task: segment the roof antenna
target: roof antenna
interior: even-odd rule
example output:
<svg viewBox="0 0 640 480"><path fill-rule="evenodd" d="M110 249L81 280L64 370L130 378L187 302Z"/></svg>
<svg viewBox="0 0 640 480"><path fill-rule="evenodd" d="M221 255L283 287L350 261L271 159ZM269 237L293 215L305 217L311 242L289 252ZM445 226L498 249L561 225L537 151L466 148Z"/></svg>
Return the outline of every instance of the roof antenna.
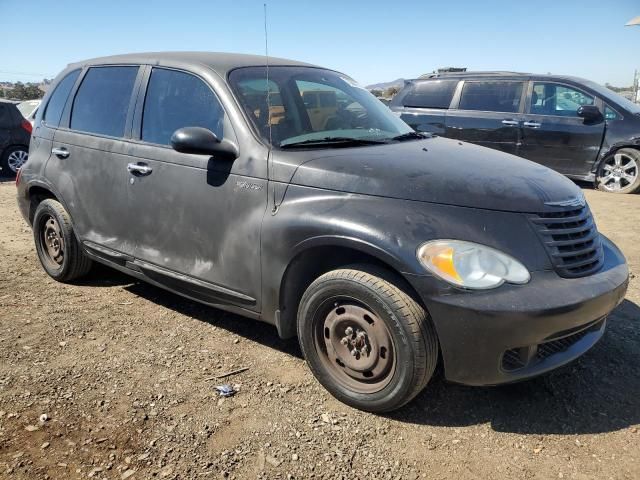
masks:
<svg viewBox="0 0 640 480"><path fill-rule="evenodd" d="M264 10L264 25L265 47L266 69L266 80L267 112L267 119L269 135L269 139L270 149L272 144L272 136L271 113L270 93L269 74L269 64L268 41L267 16L267 4L265 3L263 4Z"/></svg>
<svg viewBox="0 0 640 480"><path fill-rule="evenodd" d="M273 170L273 163L272 156L273 158L272 136L271 113L269 69L268 37L267 20L267 3L263 3L264 11L264 26L265 48L266 70L266 90L267 118L269 141L269 146L267 162L267 168L268 178L270 178ZM276 215L279 206L276 200L276 191L275 182L272 182L273 207L271 214Z"/></svg>

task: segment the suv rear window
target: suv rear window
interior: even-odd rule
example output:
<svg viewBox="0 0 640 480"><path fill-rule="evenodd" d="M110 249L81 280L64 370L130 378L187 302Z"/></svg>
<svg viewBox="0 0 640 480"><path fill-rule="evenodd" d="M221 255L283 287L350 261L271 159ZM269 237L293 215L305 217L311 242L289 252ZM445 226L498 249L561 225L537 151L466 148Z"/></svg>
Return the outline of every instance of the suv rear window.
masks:
<svg viewBox="0 0 640 480"><path fill-rule="evenodd" d="M60 121L62 112L67 101L69 95L79 75L80 70L75 70L66 75L57 85L49 100L43 115L43 120L47 126L56 127L58 126Z"/></svg>
<svg viewBox="0 0 640 480"><path fill-rule="evenodd" d="M79 88L74 101L71 116L71 129L115 137L120 137L124 136L126 118L135 80L138 70L138 66L119 66L115 67L93 67L87 72Z"/></svg>
<svg viewBox="0 0 640 480"><path fill-rule="evenodd" d="M7 128L10 126L11 122L11 117L9 111L9 110L6 105L0 103L0 127Z"/></svg>
<svg viewBox="0 0 640 480"><path fill-rule="evenodd" d="M458 80L432 80L415 83L409 92L402 101L403 106L407 107L428 108L445 109L449 108L455 89L458 83Z"/></svg>
<svg viewBox="0 0 640 480"><path fill-rule="evenodd" d="M470 110L500 112L509 112L514 113L519 111L520 101L523 88L523 82L501 81L487 81L473 82L465 82L458 108L462 110Z"/></svg>

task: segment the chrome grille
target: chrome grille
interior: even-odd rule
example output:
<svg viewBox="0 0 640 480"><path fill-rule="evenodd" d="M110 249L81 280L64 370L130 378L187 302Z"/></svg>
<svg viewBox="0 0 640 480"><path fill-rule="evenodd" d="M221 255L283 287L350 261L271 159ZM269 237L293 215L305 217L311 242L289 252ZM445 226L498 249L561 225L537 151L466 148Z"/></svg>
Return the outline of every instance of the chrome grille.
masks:
<svg viewBox="0 0 640 480"><path fill-rule="evenodd" d="M555 269L560 276L571 278L581 277L589 275L601 268L603 260L603 252L600 237L589 208L585 206L580 208L559 212L541 213L530 217L550 256Z"/></svg>

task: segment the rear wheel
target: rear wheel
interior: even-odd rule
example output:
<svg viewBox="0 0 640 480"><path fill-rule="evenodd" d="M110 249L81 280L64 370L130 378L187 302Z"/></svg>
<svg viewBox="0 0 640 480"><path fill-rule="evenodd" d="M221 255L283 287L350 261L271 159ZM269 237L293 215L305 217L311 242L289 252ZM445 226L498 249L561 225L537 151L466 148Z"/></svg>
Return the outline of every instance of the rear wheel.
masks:
<svg viewBox="0 0 640 480"><path fill-rule="evenodd" d="M3 152L2 158L0 160L0 167L2 167L2 174L14 176L17 172L24 164L28 159L28 148L23 146L16 146L9 148Z"/></svg>
<svg viewBox="0 0 640 480"><path fill-rule="evenodd" d="M50 199L45 199L38 206L34 215L33 230L36 249L40 262L47 273L57 281L66 282L82 277L90 270L92 263L83 251L74 234L70 216L58 201Z"/></svg>
<svg viewBox="0 0 640 480"><path fill-rule="evenodd" d="M617 151L603 160L599 170L598 179L598 188L606 192L626 194L640 192L640 176L639 172L640 164L640 151L630 148L624 148Z"/></svg>
<svg viewBox="0 0 640 480"><path fill-rule="evenodd" d="M360 267L335 270L324 274L311 284L302 297L298 312L298 334L303 352L312 372L324 387L339 400L356 408L374 412L389 411L400 407L410 401L426 386L436 367L438 355L437 337L430 319L424 309L406 293L384 278L380 271L363 271Z"/></svg>

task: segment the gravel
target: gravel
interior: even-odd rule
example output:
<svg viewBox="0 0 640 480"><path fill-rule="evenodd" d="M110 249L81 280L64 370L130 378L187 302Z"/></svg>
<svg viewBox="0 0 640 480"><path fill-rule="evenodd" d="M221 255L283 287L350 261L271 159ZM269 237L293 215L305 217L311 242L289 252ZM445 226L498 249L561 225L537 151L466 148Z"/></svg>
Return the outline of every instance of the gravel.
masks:
<svg viewBox="0 0 640 480"><path fill-rule="evenodd" d="M437 376L412 404L389 415L379 416L356 411L334 400L309 373L295 341L281 341L273 327L199 305L98 265L87 278L72 285L58 284L46 276L36 260L31 233L16 211L14 185L0 183L0 420L0 478L38 479L255 478L399 479L554 478L640 479L640 307L640 283L633 277L626 301L612 314L605 339L580 360L545 377L514 385L492 388L474 388L450 385ZM621 196L585 190L601 230L619 244L627 256L633 272L640 270L640 244L636 241L640 219L640 196ZM216 390L219 374L243 370L224 379L238 392L224 399Z"/></svg>

